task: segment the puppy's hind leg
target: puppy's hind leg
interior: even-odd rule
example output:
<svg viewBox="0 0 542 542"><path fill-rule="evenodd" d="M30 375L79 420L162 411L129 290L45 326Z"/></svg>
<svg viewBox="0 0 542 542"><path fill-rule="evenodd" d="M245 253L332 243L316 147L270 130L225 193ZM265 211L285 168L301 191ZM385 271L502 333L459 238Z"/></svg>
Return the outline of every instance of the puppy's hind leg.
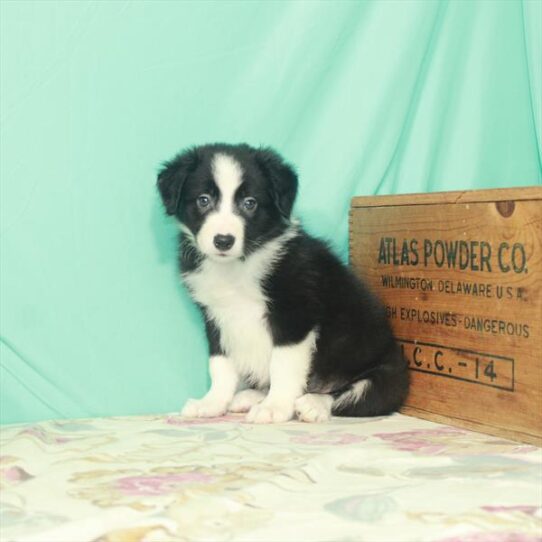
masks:
<svg viewBox="0 0 542 542"><path fill-rule="evenodd" d="M332 414L339 416L348 416L359 417L388 415L399 409L406 397L409 385L409 376L406 361L393 351L384 362L366 378L354 383L340 395L335 397L332 407Z"/></svg>
<svg viewBox="0 0 542 542"><path fill-rule="evenodd" d="M328 394L307 393L298 398L295 402L295 411L299 420L305 422L325 422L329 420L331 416L331 412L333 401L333 397Z"/></svg>

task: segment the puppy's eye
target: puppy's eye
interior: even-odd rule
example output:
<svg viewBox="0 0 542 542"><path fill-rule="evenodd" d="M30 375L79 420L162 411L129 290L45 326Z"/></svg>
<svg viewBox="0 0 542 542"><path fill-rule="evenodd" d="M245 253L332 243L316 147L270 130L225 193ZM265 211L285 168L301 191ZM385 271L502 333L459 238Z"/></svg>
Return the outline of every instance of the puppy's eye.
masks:
<svg viewBox="0 0 542 542"><path fill-rule="evenodd" d="M253 211L255 210L257 206L257 202L255 198L251 197L246 197L242 202L242 208L248 211Z"/></svg>
<svg viewBox="0 0 542 542"><path fill-rule="evenodd" d="M200 195L197 199L197 204L200 209L206 209L211 203L211 199L209 195L203 194L204 195Z"/></svg>

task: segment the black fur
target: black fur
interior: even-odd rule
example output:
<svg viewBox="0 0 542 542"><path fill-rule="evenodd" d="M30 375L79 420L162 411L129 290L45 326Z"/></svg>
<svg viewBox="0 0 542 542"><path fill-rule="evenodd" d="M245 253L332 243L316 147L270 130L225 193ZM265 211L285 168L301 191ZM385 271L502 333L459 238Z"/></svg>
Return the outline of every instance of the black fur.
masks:
<svg viewBox="0 0 542 542"><path fill-rule="evenodd" d="M345 267L324 243L303 232L289 242L285 255L262 285L271 299L268 317L275 344L280 345L300 342L311 329L317 328L319 332L313 359L313 364L306 391L310 393L331 393L337 397L348 390L351 384L367 377L373 382L363 402L334 409L336 415L367 416L386 414L394 411L401 405L408 389L408 376L406 363L394 338L382 304L349 269Z"/></svg>
<svg viewBox="0 0 542 542"><path fill-rule="evenodd" d="M206 216L198 211L193 201L202 193L207 193L219 199L220 195L214 182L211 170L211 159L217 153L225 153L234 157L239 163L243 164L245 181L236 194L236 199L241 200L246 194L246 186L250 186L251 192L258 199L258 211L250 221L251 227L246 230L247 237L245 251L246 256L267 241L279 235L287 228L291 211L297 193L298 179L292 167L285 163L279 155L271 149L254 149L246 145L213 144L193 148L179 154L170 161L166 162L158 177L158 186L167 214L175 216L195 234L199 231ZM184 254L181 248L180 258L183 271L191 271L199 260L196 254ZM188 176L192 181L186 184ZM181 246L184 240L181 235Z"/></svg>
<svg viewBox="0 0 542 542"><path fill-rule="evenodd" d="M275 264L261 284L268 300L266 317L275 346L294 344L304 339L311 330L317 329L317 343L306 388L307 393L328 393L339 399L358 380L367 379L372 383L362 400L333 407L334 415L371 416L387 414L399 408L408 392L408 373L406 363L394 338L382 304L350 270L346 268L323 242L312 237L300 228L299 233L287 241L282 258ZM220 198L210 167L212 158L216 152L230 154L243 166L243 182L234 196L238 201L248 194L257 198L259 207L253 215L239 212L246 224L244 253L246 257L283 233L290 225L290 216L298 186L297 176L293 168L271 149L255 149L245 145L214 144L187 150L166 163L158 178L158 187L167 213L174 216L196 235L205 220L205 213L197 208L195 201L201 193L211 194L214 205L218 205ZM196 271L205 257L188 241L186 233L181 233L179 259L183 274ZM200 307L204 314L211 355L222 353L219 330L204 308Z"/></svg>

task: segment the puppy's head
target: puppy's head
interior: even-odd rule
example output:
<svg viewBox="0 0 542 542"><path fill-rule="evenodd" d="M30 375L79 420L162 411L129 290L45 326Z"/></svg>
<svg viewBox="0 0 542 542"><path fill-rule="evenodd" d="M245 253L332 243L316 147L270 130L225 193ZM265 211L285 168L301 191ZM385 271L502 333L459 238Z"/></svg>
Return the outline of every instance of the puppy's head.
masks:
<svg viewBox="0 0 542 542"><path fill-rule="evenodd" d="M167 213L178 220L184 232L203 255L218 261L229 261L247 256L266 242L281 234L288 225L298 185L296 172L272 149L255 149L246 145L215 144L198 147L182 152L165 164L158 176L158 188Z"/></svg>

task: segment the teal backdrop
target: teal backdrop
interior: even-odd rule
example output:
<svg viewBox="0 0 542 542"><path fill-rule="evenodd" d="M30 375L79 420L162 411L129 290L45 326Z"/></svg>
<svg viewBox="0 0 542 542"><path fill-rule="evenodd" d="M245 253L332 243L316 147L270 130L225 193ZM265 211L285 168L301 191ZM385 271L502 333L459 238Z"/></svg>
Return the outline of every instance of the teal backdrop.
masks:
<svg viewBox="0 0 542 542"><path fill-rule="evenodd" d="M159 164L185 146L218 141L272 145L298 167L302 186L296 211L310 231L329 239L344 259L347 251L347 212L351 195L515 186L541 184L542 38L542 3L538 1L296 1L286 2L90 1L1 1L1 14L1 194L1 421L5 423L40 419L173 411L189 396L200 396L207 388L206 347L200 317L179 283L176 267L176 227L163 216L154 186Z"/></svg>

